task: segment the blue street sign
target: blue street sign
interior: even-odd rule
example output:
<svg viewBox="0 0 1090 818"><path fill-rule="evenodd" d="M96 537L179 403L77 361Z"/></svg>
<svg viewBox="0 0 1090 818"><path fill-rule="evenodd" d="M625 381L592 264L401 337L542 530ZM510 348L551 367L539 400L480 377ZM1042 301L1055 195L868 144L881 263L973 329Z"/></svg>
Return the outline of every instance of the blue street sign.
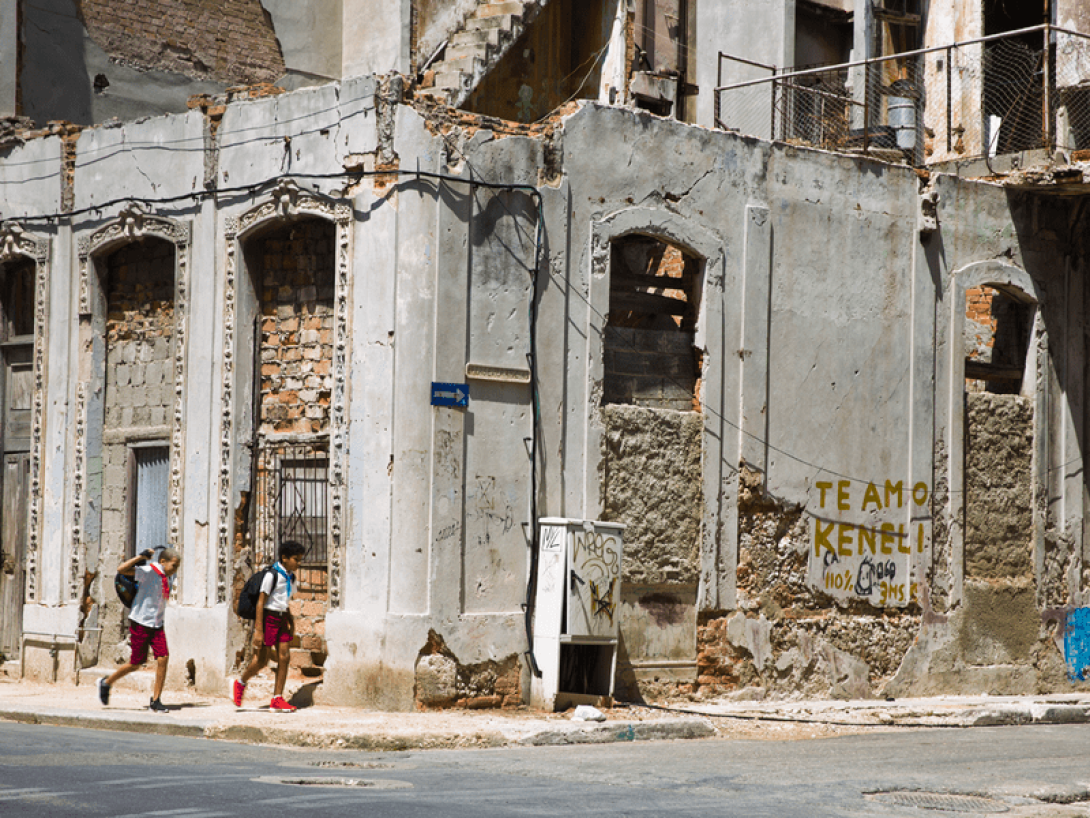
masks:
<svg viewBox="0 0 1090 818"><path fill-rule="evenodd" d="M431 405L438 406L467 407L469 395L469 384L441 383L432 382L431 387Z"/></svg>

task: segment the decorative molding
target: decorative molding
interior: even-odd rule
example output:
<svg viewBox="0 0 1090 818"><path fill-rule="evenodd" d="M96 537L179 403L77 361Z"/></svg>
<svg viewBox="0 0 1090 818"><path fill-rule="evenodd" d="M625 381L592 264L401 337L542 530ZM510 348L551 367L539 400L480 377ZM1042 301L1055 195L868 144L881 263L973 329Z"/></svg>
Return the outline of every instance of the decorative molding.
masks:
<svg viewBox="0 0 1090 818"><path fill-rule="evenodd" d="M173 545L181 544L182 532L184 441L184 403L189 313L191 228L189 223L153 215L134 203L121 210L114 220L88 235L80 237L78 244L79 288L79 312L81 317L93 315L94 267L92 258L122 244L146 238L158 238L171 243L175 247L173 346L174 381L170 439L169 538ZM86 502L86 437L88 420L87 383L80 382L77 403L76 438L76 473L74 481L73 540L73 565L77 566L83 552L83 507ZM77 600L81 585L73 574L69 590L71 600Z"/></svg>
<svg viewBox="0 0 1090 818"><path fill-rule="evenodd" d="M348 205L330 200L302 189L286 179L271 189L269 199L238 217L228 217L225 224L226 250L223 333L222 418L220 439L219 496L216 602L227 602L234 513L232 501L232 463L237 444L234 438L235 356L240 242L259 226L269 222L311 216L333 222L336 228L336 254L332 375L333 384L330 423L330 541L328 575L329 609L337 609L341 603L343 564L343 529L346 422L346 394L349 299L349 272L351 256L352 211Z"/></svg>
<svg viewBox="0 0 1090 818"><path fill-rule="evenodd" d="M231 469L233 450L232 432L234 417L233 398L236 315L237 244L240 224L237 218L229 216L226 222L226 254L223 317L223 364L221 394L222 405L220 443L219 488L218 501L219 505L216 568L216 603L227 602L228 572L230 549L230 537L232 532Z"/></svg>
<svg viewBox="0 0 1090 818"><path fill-rule="evenodd" d="M41 584L39 575L41 563L39 552L41 545L43 444L47 366L46 343L49 310L50 254L50 240L27 233L19 224L7 223L0 226L0 264L28 257L35 265L33 368L34 387L32 401L30 467L30 494L28 507L26 593L25 600L38 603Z"/></svg>

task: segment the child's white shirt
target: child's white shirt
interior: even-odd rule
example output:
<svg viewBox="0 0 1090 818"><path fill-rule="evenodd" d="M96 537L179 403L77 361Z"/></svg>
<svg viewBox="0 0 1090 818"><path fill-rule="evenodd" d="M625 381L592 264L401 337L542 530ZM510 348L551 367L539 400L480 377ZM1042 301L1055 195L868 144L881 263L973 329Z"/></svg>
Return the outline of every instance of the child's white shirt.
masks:
<svg viewBox="0 0 1090 818"><path fill-rule="evenodd" d="M264 610L279 613L287 611L290 598L294 584L285 568L278 562L264 576L261 587L261 592L266 594L266 600Z"/></svg>
<svg viewBox="0 0 1090 818"><path fill-rule="evenodd" d="M134 577L139 586L128 619L150 628L162 628L168 596L164 594L162 577L148 564L135 566ZM167 578L168 586L172 588L174 576Z"/></svg>

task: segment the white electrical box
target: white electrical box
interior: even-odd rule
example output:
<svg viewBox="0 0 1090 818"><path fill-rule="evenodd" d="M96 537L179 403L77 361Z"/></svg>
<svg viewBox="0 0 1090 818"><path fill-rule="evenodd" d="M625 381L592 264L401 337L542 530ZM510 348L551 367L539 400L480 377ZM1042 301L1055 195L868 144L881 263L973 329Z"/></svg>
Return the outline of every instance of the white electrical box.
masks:
<svg viewBox="0 0 1090 818"><path fill-rule="evenodd" d="M620 590L624 524L556 518L544 518L539 521L539 551L533 627L535 657L541 676L532 679L531 700L533 706L549 709L562 709L574 704L594 704L613 694L617 654Z"/></svg>

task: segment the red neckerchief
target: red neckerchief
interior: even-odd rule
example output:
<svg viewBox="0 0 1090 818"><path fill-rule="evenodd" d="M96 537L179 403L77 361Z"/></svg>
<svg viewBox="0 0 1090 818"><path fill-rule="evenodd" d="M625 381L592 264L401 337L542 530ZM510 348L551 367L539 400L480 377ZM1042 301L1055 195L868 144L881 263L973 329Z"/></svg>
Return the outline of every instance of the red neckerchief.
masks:
<svg viewBox="0 0 1090 818"><path fill-rule="evenodd" d="M153 563L149 563L149 565L154 572L161 578L163 590L164 599L168 599L170 592L170 583L164 572L163 572Z"/></svg>

